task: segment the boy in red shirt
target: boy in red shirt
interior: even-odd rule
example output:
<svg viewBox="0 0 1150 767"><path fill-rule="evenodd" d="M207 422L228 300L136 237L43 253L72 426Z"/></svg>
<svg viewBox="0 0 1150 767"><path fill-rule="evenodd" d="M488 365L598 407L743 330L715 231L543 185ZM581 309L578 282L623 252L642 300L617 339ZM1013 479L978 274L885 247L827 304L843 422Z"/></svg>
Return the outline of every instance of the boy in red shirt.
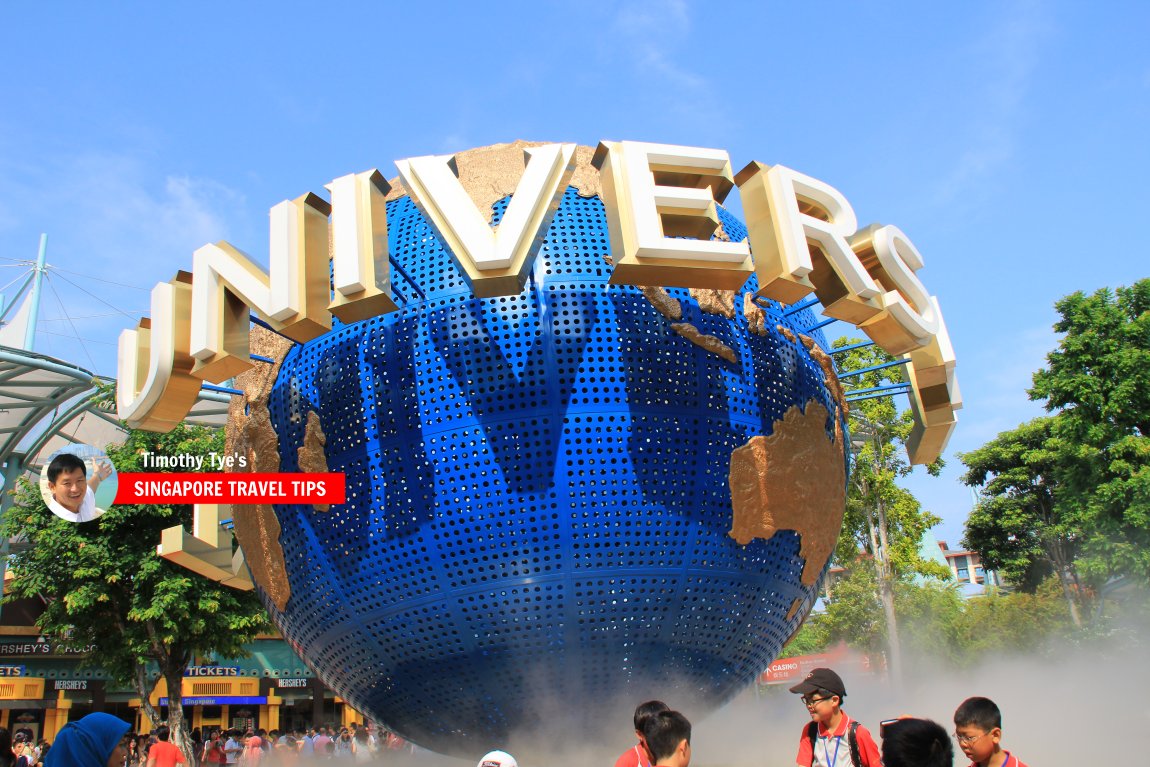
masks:
<svg viewBox="0 0 1150 767"><path fill-rule="evenodd" d="M662 702L653 700L640 704L636 709L633 716L633 723L638 740L638 744L627 750L617 759L615 767L652 767L651 757L644 739L643 730L647 718L659 712L669 710L669 706Z"/></svg>
<svg viewBox="0 0 1150 767"><path fill-rule="evenodd" d="M161 725L156 729L157 742L148 750L147 767L174 767L178 764L185 764L186 760L179 748L169 742L170 730L167 725Z"/></svg>
<svg viewBox="0 0 1150 767"><path fill-rule="evenodd" d="M691 725L684 715L676 711L661 711L650 716L645 720L643 732L644 740L653 758L653 764L657 767L689 767L691 756L690 738L691 734Z"/></svg>
<svg viewBox="0 0 1150 767"><path fill-rule="evenodd" d="M852 719L840 708L846 695L845 686L837 673L827 668L816 668L800 683L790 688L790 692L800 694L812 720L803 730L796 761L798 767L882 767L878 747L867 729Z"/></svg>
<svg viewBox="0 0 1150 767"><path fill-rule="evenodd" d="M1000 710L994 702L984 697L971 697L962 703L955 712L954 717L956 738L962 751L972 762L971 767L1025 767L1027 766L1009 752L1002 749L1000 742L1002 735Z"/></svg>

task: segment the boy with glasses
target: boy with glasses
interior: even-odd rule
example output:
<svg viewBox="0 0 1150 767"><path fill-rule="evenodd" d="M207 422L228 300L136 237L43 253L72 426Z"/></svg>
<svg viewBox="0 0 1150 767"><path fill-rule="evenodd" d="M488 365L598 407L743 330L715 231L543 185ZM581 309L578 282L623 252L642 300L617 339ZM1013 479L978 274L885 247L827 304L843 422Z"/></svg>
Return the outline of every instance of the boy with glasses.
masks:
<svg viewBox="0 0 1150 767"><path fill-rule="evenodd" d="M971 697L962 703L954 713L955 736L963 753L972 761L971 767L1027 767L1017 757L1002 749L1000 743L1002 735L1000 710L994 702L984 697Z"/></svg>
<svg viewBox="0 0 1150 767"><path fill-rule="evenodd" d="M841 707L846 694L845 686L837 673L827 668L816 668L810 672L802 682L790 688L790 692L800 694L812 721L805 727L800 742L796 763L800 767L881 767L882 763L877 745L868 730L850 717Z"/></svg>

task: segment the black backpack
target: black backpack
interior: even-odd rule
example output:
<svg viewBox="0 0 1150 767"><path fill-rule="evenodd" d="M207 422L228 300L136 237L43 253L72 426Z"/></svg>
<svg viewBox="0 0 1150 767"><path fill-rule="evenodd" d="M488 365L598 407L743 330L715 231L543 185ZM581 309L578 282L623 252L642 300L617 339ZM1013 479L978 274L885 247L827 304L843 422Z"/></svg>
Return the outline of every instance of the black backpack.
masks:
<svg viewBox="0 0 1150 767"><path fill-rule="evenodd" d="M851 721L848 728L848 741L852 762L855 767L863 767L859 751L856 732L859 726L858 721ZM812 765L814 760L814 747L817 741L818 726L817 722L811 721L807 728L807 735L812 751Z"/></svg>

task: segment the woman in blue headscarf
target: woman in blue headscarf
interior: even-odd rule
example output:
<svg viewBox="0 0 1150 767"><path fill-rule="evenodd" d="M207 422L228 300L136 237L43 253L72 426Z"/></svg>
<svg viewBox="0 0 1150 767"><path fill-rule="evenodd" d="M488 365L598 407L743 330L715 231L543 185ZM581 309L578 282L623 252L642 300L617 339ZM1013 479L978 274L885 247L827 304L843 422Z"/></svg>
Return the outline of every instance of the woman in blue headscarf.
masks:
<svg viewBox="0 0 1150 767"><path fill-rule="evenodd" d="M75 722L70 722L61 729L48 752L44 767L123 767L127 751L123 743L123 737L131 726L117 717L103 713L92 713Z"/></svg>

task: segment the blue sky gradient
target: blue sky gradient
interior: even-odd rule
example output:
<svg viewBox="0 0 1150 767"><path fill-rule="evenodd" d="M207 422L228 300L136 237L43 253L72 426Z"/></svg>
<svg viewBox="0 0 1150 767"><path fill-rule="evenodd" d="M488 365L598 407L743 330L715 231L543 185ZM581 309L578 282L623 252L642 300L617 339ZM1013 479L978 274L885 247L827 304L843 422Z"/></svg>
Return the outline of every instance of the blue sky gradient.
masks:
<svg viewBox="0 0 1150 767"><path fill-rule="evenodd" d="M578 142L629 139L727 149L736 170L751 160L784 164L836 186L851 201L861 223L896 223L924 255L923 282L940 300L958 357L965 404L942 480L915 476L911 488L944 520L939 535L955 546L970 503L954 451L970 450L1041 411L1025 397L1031 375L1055 343L1053 302L1069 292L1127 285L1150 274L1142 222L1150 205L1150 46L1150 4L1136 2L758 3L641 2L626 3L274 3L3 3L0 47L0 287L35 257L40 232L49 234L48 260L58 271L46 296L37 349L112 376L116 335L147 311L147 289L190 264L193 249L224 238L266 263L268 208L346 174L378 166L390 178L397 159L522 139Z"/></svg>

